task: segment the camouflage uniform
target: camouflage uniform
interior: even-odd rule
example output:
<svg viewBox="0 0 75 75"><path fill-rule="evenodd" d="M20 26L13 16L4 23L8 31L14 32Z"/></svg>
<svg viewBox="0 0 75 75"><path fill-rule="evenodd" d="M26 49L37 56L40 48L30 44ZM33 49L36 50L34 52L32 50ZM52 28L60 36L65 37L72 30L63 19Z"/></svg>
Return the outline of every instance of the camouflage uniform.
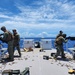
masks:
<svg viewBox="0 0 75 75"><path fill-rule="evenodd" d="M1 30L4 31L3 37L1 39L8 44L8 48L9 60L12 61L14 60L13 51L13 38L12 34L8 31L6 30L5 32L2 28L4 27L2 27ZM5 29L6 29L6 28L5 27Z"/></svg>
<svg viewBox="0 0 75 75"><path fill-rule="evenodd" d="M20 37L18 33L17 34L16 30L13 30L14 41L13 46L14 49L13 50L15 50L15 48L17 48L19 55L20 57L21 55L19 42L20 42ZM15 51L13 51L13 52L14 52Z"/></svg>
<svg viewBox="0 0 75 75"><path fill-rule="evenodd" d="M58 55L60 55L61 52L61 57L64 58L65 58L63 46L64 41L66 44L67 40L64 40L66 39L62 36L59 36L55 41L55 46L57 50L57 52L55 56L56 59Z"/></svg>

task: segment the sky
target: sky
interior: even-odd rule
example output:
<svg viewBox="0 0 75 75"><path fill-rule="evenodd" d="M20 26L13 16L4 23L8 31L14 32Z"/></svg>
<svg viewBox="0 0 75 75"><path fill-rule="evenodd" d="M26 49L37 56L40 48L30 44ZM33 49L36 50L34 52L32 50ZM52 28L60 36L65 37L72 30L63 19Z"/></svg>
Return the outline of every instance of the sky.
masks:
<svg viewBox="0 0 75 75"><path fill-rule="evenodd" d="M6 30L10 30L12 33L12 29L17 29L17 31L20 35L22 37L55 37L59 32L61 29L65 34L66 32L67 36L75 36L75 0L0 0L0 27L4 26L8 29ZM1 29L0 32L1 33L2 33Z"/></svg>

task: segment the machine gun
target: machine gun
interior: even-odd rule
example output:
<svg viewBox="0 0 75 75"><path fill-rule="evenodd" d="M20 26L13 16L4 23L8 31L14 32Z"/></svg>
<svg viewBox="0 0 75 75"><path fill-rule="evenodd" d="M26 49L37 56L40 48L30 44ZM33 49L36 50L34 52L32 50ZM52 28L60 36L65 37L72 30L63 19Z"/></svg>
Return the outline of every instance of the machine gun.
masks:
<svg viewBox="0 0 75 75"><path fill-rule="evenodd" d="M75 37L74 37L68 36L70 37L66 37L66 39L73 40L71 41L75 40Z"/></svg>
<svg viewBox="0 0 75 75"><path fill-rule="evenodd" d="M1 37L3 34L0 34Z"/></svg>

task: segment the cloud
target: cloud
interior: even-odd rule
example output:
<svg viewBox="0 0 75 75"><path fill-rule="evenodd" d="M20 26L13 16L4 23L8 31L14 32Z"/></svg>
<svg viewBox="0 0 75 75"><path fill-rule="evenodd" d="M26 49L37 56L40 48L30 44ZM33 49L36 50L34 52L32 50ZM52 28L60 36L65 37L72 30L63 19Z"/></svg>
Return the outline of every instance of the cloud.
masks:
<svg viewBox="0 0 75 75"><path fill-rule="evenodd" d="M34 33L33 33L26 32L21 34L22 36L20 37L55 37L55 35L54 34L50 34L46 32L42 32L37 34L37 35Z"/></svg>
<svg viewBox="0 0 75 75"><path fill-rule="evenodd" d="M60 20L60 19L64 20L63 19L65 20L68 19L72 19L72 16L74 20L74 17L75 13L74 15L75 9L75 5L73 5L68 2L66 1L68 0L63 1L65 2L63 3L60 1L54 0L56 1L48 0L44 0L43 2L39 1L32 3L36 5L41 5L37 7L39 8L32 8L33 4L32 6L28 5L30 6L23 6L19 4L18 6L17 6L20 11L22 12L20 14L23 18L23 16L29 19L32 19L32 21L45 20L47 20L52 19L52 20L56 19Z"/></svg>
<svg viewBox="0 0 75 75"><path fill-rule="evenodd" d="M28 3L28 6L24 1L23 4L21 0L18 0L14 2L16 4L14 4L16 7L20 12L17 14L14 13L15 11L13 13L9 11L10 14L15 14L13 15L7 15L9 14L4 12L6 11L2 12L0 12L0 18L5 19L7 20L3 20L0 24L0 26L4 25L8 28L6 29L13 30L11 29L16 28L19 32L21 36L43 36L41 37L46 36L52 36L56 35L57 32L61 29L67 32L67 27L69 31L72 32L73 30L73 33L75 28L74 24L75 26L75 20L74 22L75 16L75 5L70 2L67 0L53 0L55 1L51 0L38 0L38 1L36 0L30 3ZM3 9L1 8L0 8L1 10Z"/></svg>
<svg viewBox="0 0 75 75"><path fill-rule="evenodd" d="M74 15L75 5L73 5L67 2L67 0L64 0L64 3L62 3L62 0L57 1L59 0L51 1L53 0L48 0L40 1L42 0L38 1L34 1L31 6L30 4L29 7L27 4L27 6L23 4L24 5L20 5L22 4L22 1L18 0L21 1L17 3L16 1L16 5L15 5L17 9L18 7L18 10L22 11L18 14L13 16L15 21L17 20L18 21L24 21L25 18L25 22L28 21L29 23L29 20L31 24L31 21L34 22L41 20L45 20L43 21L47 20L51 20L58 19L59 21L64 19L65 20L69 18L70 19L71 18L72 20L72 16L74 20L74 17L75 13ZM35 5L36 5L36 6L32 6ZM37 6L37 8L35 7Z"/></svg>
<svg viewBox="0 0 75 75"><path fill-rule="evenodd" d="M12 17L6 16L8 15L0 14L0 18L12 19Z"/></svg>
<svg viewBox="0 0 75 75"><path fill-rule="evenodd" d="M39 38L39 36L42 37L51 37L55 35L51 34L50 34L46 32L43 32L37 35Z"/></svg>

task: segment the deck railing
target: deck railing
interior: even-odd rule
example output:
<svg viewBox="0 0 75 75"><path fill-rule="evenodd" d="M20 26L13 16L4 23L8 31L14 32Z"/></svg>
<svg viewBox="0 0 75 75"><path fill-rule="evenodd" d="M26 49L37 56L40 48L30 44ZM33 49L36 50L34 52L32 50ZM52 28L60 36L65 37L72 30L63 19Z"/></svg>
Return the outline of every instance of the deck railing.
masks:
<svg viewBox="0 0 75 75"><path fill-rule="evenodd" d="M68 50L68 48L74 48L75 47L75 41L68 40L68 42L67 43L64 43L64 48L65 50ZM56 40L54 38L46 38L45 42L48 43L48 41L50 41L50 43L48 45L50 44L50 48L55 48L54 41ZM25 45L24 40L25 40L25 38L21 38L21 40L20 40L20 48L24 48ZM7 44L6 43L3 43L1 42L3 48L7 48ZM34 42L33 43L35 45L35 42L38 42L41 43L42 38L41 40L38 40L36 39L37 41L35 41L34 39L33 40ZM30 38L28 39L29 40ZM26 39L27 39L27 38ZM40 45L41 45L41 44ZM41 46L40 47L41 47Z"/></svg>

